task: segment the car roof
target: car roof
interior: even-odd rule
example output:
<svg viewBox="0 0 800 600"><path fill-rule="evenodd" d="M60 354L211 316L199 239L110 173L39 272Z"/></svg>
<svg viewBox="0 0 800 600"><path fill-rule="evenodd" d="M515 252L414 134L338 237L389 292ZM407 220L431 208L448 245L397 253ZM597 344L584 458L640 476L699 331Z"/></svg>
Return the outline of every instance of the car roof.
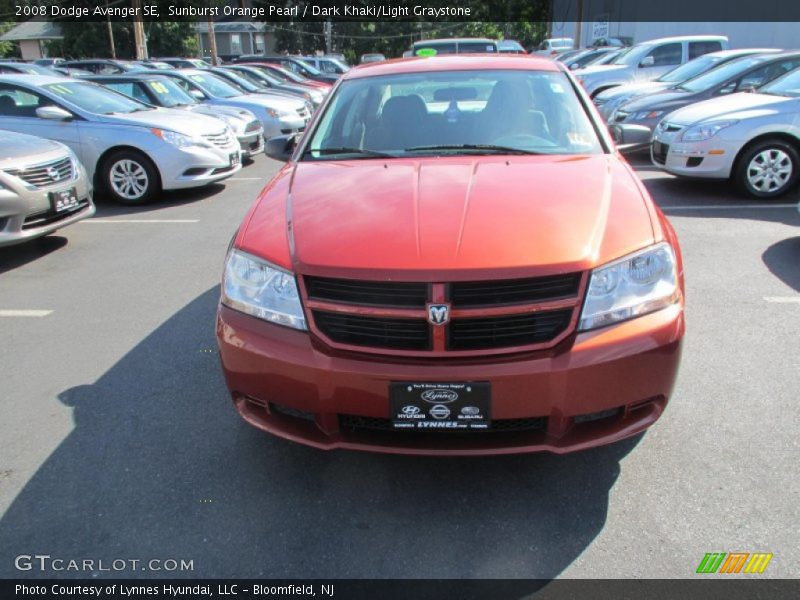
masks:
<svg viewBox="0 0 800 600"><path fill-rule="evenodd" d="M635 45L638 46L667 42L690 41L728 41L728 37L721 35L686 35L682 36L673 36L649 39Z"/></svg>
<svg viewBox="0 0 800 600"><path fill-rule="evenodd" d="M463 37L459 38L444 38L420 40L414 43L414 45L421 45L433 43L441 44L446 43L461 43L465 42L486 43L496 43L497 40L486 38L478 38Z"/></svg>
<svg viewBox="0 0 800 600"><path fill-rule="evenodd" d="M716 57L725 58L731 56L736 56L743 53L747 54L770 53L779 52L779 49L771 48L740 48L738 49L730 49L717 51L705 54L700 56Z"/></svg>
<svg viewBox="0 0 800 600"><path fill-rule="evenodd" d="M346 79L408 73L417 73L462 70L535 70L555 72L565 69L550 58L530 55L503 55L482 53L426 57L413 57L389 60L368 65L360 65L345 73L341 78Z"/></svg>
<svg viewBox="0 0 800 600"><path fill-rule="evenodd" d="M24 74L0 74L0 82L11 83L19 83L34 87L51 84L82 82L86 80L64 77L46 75Z"/></svg>

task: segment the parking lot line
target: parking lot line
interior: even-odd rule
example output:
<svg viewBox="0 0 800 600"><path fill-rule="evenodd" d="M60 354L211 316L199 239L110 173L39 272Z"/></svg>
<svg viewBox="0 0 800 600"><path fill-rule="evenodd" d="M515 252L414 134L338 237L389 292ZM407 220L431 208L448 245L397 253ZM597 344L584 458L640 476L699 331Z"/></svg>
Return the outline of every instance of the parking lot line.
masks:
<svg viewBox="0 0 800 600"><path fill-rule="evenodd" d="M667 206L661 206L661 210L725 210L758 209L774 209L797 208L797 204L729 204L725 205L689 205Z"/></svg>
<svg viewBox="0 0 800 600"><path fill-rule="evenodd" d="M790 296L768 297L764 297L764 300L770 303L795 303L800 304L800 295L796 296Z"/></svg>
<svg viewBox="0 0 800 600"><path fill-rule="evenodd" d="M106 218L90 218L79 222L84 223L102 223L125 224L189 224L198 223L200 219L128 219Z"/></svg>
<svg viewBox="0 0 800 600"><path fill-rule="evenodd" d="M53 310L32 310L10 309L0 309L0 317L44 317L53 313Z"/></svg>

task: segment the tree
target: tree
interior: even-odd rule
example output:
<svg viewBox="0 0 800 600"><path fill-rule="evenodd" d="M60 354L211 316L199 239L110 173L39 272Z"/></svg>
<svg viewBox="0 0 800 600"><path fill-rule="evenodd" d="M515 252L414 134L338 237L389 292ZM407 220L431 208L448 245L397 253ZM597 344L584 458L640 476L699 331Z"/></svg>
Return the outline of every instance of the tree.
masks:
<svg viewBox="0 0 800 600"><path fill-rule="evenodd" d="M6 41L0 41L0 58L13 57L19 56L19 51L18 47L14 42ZM0 22L0 35L2 35L13 28L17 24L12 22Z"/></svg>
<svg viewBox="0 0 800 600"><path fill-rule="evenodd" d="M111 55L107 24L103 22L75 22L65 21L60 23L63 39L48 43L48 53L52 56L61 56L75 58L105 57ZM166 56L170 55L185 56L195 55L197 51L197 42L193 22L146 22L144 26L148 41L148 49L151 56ZM117 58L133 58L135 54L131 22L112 21L112 27Z"/></svg>

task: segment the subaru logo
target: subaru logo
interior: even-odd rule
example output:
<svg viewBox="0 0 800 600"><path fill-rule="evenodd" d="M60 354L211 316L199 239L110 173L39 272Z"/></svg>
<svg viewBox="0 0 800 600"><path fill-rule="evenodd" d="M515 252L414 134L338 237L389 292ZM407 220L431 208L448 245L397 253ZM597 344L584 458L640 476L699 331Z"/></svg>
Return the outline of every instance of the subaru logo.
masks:
<svg viewBox="0 0 800 600"><path fill-rule="evenodd" d="M61 174L59 170L54 167L49 167L46 172L49 178L54 181L57 181L61 179Z"/></svg>
<svg viewBox="0 0 800 600"><path fill-rule="evenodd" d="M430 409L430 415L437 419L443 419L447 418L450 414L450 409L443 405L437 405Z"/></svg>
<svg viewBox="0 0 800 600"><path fill-rule="evenodd" d="M401 410L402 413L406 415L415 415L419 414L421 409L419 407L412 405L405 405Z"/></svg>
<svg viewBox="0 0 800 600"><path fill-rule="evenodd" d="M449 322L450 316L450 304L427 304L428 314L428 321L433 325L439 326L444 325Z"/></svg>
<svg viewBox="0 0 800 600"><path fill-rule="evenodd" d="M476 415L480 414L480 410L478 407L474 406L466 406L461 409L461 413L464 415Z"/></svg>
<svg viewBox="0 0 800 600"><path fill-rule="evenodd" d="M422 399L431 403L449 403L459 399L459 394L454 391L446 389L432 389L424 391L421 395Z"/></svg>

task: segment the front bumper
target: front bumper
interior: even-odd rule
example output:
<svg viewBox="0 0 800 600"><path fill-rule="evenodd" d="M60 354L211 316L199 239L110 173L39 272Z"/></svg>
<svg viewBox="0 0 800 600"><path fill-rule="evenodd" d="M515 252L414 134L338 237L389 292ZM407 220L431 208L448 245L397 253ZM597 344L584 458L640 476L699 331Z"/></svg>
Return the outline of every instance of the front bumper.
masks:
<svg viewBox="0 0 800 600"><path fill-rule="evenodd" d="M689 143L677 142L678 134L667 134L657 131L652 138L650 151L653 164L675 175L699 178L726 179L730 177L737 152L740 145L723 142L719 136L700 142L693 142Z"/></svg>
<svg viewBox="0 0 800 600"><path fill-rule="evenodd" d="M241 154L242 158L248 158L260 154L264 151L264 139L263 130L259 129L258 131L243 133L237 136L237 139L241 148Z"/></svg>
<svg viewBox="0 0 800 600"><path fill-rule="evenodd" d="M151 154L159 170L163 189L168 190L191 188L205 185L225 179L233 175L241 169L241 150L238 142L234 142L226 147L199 147L185 148L163 147Z"/></svg>
<svg viewBox="0 0 800 600"><path fill-rule="evenodd" d="M677 376L684 329L683 308L680 304L615 326L576 335L549 351L517 357L493 357L479 361L393 361L365 354L335 354L306 333L274 325L221 306L218 313L217 335L225 378L237 410L249 424L287 439L325 450L338 448L404 454L465 455L520 453L547 451L561 454L617 441L641 432L654 423L663 412ZM539 420L540 429L431 434L390 430L386 425L389 415L389 382L437 382L490 381L492 389L492 420Z"/></svg>

